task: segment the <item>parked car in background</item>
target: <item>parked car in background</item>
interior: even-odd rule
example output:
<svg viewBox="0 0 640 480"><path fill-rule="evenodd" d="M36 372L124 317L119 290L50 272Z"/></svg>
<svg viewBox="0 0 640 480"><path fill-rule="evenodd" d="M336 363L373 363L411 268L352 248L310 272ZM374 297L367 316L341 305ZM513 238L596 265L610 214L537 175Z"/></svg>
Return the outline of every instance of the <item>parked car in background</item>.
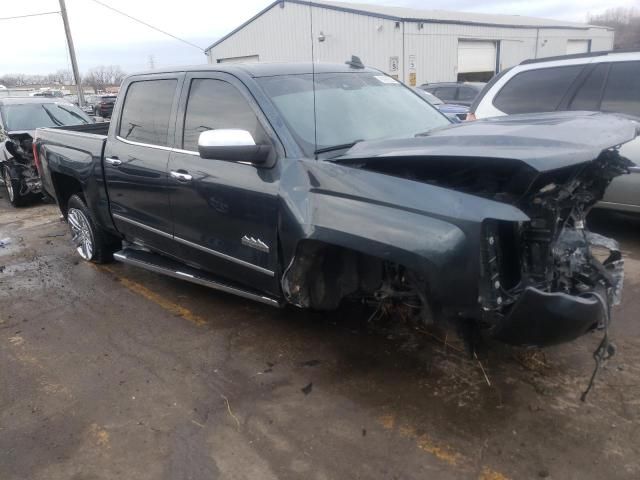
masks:
<svg viewBox="0 0 640 480"><path fill-rule="evenodd" d="M35 198L41 194L41 182L34 159L32 148L32 140L37 127L46 127L89 124L93 122L87 115L75 106L63 100L49 97L11 97L9 98L0 98L0 173L6 189L10 203L14 206L20 206Z"/></svg>
<svg viewBox="0 0 640 480"><path fill-rule="evenodd" d="M471 107L469 115L470 120L513 114L558 111L596 111L622 113L640 119L640 52L598 52L593 53L524 61L519 65L504 71L489 82ZM608 189L599 207L625 211L640 212L640 167L630 167L634 174L617 177ZM622 153L640 166L640 139L623 146Z"/></svg>
<svg viewBox="0 0 640 480"><path fill-rule="evenodd" d="M65 94L63 98L70 103L71 103L77 106L78 104L78 95L76 94Z"/></svg>
<svg viewBox="0 0 640 480"><path fill-rule="evenodd" d="M85 95L84 97L85 101L85 105L81 109L86 113L90 115L94 115L95 110L95 106L97 95L93 94L89 94L91 95Z"/></svg>
<svg viewBox="0 0 640 480"><path fill-rule="evenodd" d="M446 103L451 104L461 105L469 107L486 84L482 82L443 82L437 83L424 84L418 87L430 93Z"/></svg>
<svg viewBox="0 0 640 480"><path fill-rule="evenodd" d="M335 310L344 300L358 301L426 323L462 322L508 343L543 346L568 341L605 324L606 310L619 299L623 266L615 241L591 234L583 226L584 213L600 198L611 178L623 173L628 161L618 155L616 147L637 137L636 125L621 116L589 112L579 116L557 114L522 116L452 125L448 119L404 85L376 69L342 64L257 64L218 64L134 75L126 78L110 124L37 129L34 151L41 165L44 188L56 201L68 222L76 251L83 260L98 262L116 260L275 306L287 304L318 310ZM612 253L602 264L588 253L591 245L602 245Z"/></svg>
<svg viewBox="0 0 640 480"><path fill-rule="evenodd" d="M37 97L58 98L63 98L64 96L63 92L59 90L44 90L35 92L29 94L30 97Z"/></svg>
<svg viewBox="0 0 640 480"><path fill-rule="evenodd" d="M470 108L462 105L450 104L445 103L441 100L430 93L420 88L416 87L415 86L414 91L428 102L439 110L454 122L458 123L466 119L469 109Z"/></svg>
<svg viewBox="0 0 640 480"><path fill-rule="evenodd" d="M106 118L110 118L113 112L114 104L117 98L117 95L97 95L94 101L93 106L94 110L93 114L96 116Z"/></svg>

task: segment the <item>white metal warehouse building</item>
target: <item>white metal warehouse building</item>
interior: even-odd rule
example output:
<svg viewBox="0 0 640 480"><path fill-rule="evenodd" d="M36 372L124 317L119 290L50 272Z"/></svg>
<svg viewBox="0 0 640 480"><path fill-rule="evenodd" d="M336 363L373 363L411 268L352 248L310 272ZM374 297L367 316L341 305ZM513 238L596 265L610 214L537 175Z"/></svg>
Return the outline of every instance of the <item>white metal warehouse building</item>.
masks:
<svg viewBox="0 0 640 480"><path fill-rule="evenodd" d="M377 68L411 85L434 82L464 80L486 80L495 73L527 59L613 49L614 32L608 28L530 17L412 9L326 1L278 0L206 49L209 63L260 61L306 62L312 60L323 62L344 62L354 55L359 56L366 65Z"/></svg>

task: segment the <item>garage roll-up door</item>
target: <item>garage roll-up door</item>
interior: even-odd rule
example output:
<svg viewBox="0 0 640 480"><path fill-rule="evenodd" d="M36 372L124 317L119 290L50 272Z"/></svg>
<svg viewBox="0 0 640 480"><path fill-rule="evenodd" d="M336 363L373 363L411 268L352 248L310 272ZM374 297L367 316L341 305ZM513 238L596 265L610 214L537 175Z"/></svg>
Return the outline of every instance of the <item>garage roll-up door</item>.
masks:
<svg viewBox="0 0 640 480"><path fill-rule="evenodd" d="M590 40L568 40L567 43L566 54L575 54L588 53L590 50Z"/></svg>
<svg viewBox="0 0 640 480"><path fill-rule="evenodd" d="M495 72L496 66L496 56L497 54L496 43L492 41L483 41L459 40L458 47L458 74L481 72Z"/></svg>

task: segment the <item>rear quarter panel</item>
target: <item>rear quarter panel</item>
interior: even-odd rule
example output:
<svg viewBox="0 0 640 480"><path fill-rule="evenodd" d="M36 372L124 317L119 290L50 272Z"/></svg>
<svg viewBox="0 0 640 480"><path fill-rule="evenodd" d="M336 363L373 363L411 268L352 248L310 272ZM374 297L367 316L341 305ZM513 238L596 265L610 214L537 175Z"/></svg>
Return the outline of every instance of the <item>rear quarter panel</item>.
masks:
<svg viewBox="0 0 640 480"><path fill-rule="evenodd" d="M61 191L59 176L65 176L75 179L80 185L86 202L89 208L94 215L94 220L103 228L115 232L109 211L107 192L105 187L102 160L106 136L54 129L39 129L36 134L43 184L45 191L56 199L63 214L66 213L60 197Z"/></svg>

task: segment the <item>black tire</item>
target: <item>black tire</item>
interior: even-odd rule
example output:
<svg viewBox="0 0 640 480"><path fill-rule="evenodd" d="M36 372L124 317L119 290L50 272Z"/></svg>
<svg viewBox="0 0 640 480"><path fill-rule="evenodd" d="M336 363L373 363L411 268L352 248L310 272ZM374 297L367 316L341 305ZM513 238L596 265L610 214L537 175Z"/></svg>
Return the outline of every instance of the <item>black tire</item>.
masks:
<svg viewBox="0 0 640 480"><path fill-rule="evenodd" d="M27 205L33 197L29 194L25 196L20 194L20 181L13 176L10 169L6 166L1 169L2 176L7 194L8 199L12 206L19 207Z"/></svg>
<svg viewBox="0 0 640 480"><path fill-rule="evenodd" d="M67 219L72 235L72 240L76 246L76 250L82 259L88 261L95 263L107 263L113 260L113 253L120 248L121 244L120 240L106 232L96 225L89 210L84 201L79 195L72 195L68 202L67 215Z"/></svg>

